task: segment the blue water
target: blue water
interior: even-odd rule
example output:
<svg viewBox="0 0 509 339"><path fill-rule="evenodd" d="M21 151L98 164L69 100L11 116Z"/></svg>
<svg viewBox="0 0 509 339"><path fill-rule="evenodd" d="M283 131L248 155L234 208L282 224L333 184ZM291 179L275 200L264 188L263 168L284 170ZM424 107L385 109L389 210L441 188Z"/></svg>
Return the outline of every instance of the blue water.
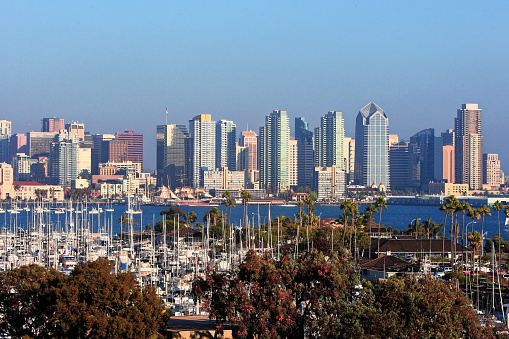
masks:
<svg viewBox="0 0 509 339"><path fill-rule="evenodd" d="M388 209L382 211L382 224L399 230L406 229L411 222L418 217L422 223L430 217L433 222L444 223L445 213L438 210L438 206L422 206L388 205ZM143 215L133 215L142 228L161 220L160 212L164 209L169 209L169 207L153 206L142 206ZM260 215L260 222L267 223L269 205L248 205L248 217L258 225L258 212ZM326 205L316 205L314 214L323 218L338 218L342 213L338 206ZM271 218L283 215L294 218L300 209L295 206L270 206ZM113 205L114 212L106 212L107 221L113 220L115 234L120 231L119 218L126 210L126 205ZM492 210L492 216L485 216L484 229L488 238L498 232L497 219L497 213ZM198 215L197 221L202 223L206 212L213 208L213 206L184 206L180 208L186 213L193 211ZM231 220L235 226L240 225L243 213L243 205L238 205L231 210ZM14 215L6 213L0 215L0 227L12 225L15 221ZM18 225L22 227L26 224L27 212L23 211L18 214ZM501 211L501 226L503 239L508 240L508 231L504 228L505 216ZM481 220L476 222L474 229L481 231ZM94 231L97 226L97 215L93 215ZM57 223L57 215L52 213L52 222ZM61 227L64 222L64 214L59 216ZM100 224L104 225L104 213L100 218ZM360 212L364 211L366 205L360 205ZM465 216L465 224L469 223L471 219ZM374 214L374 220L378 223L378 214ZM447 230L450 226L450 217L447 219ZM224 205L216 207L224 212ZM461 223L461 214L457 214Z"/></svg>

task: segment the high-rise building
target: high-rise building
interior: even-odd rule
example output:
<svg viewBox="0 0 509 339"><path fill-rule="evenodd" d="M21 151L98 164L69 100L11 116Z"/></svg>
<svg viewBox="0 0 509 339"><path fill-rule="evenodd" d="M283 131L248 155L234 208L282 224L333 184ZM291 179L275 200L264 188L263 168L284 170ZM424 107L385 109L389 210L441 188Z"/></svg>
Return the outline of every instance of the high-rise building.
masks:
<svg viewBox="0 0 509 339"><path fill-rule="evenodd" d="M215 121L211 121L211 114L203 114L195 116L192 120L189 121L189 131L191 139L191 175L191 183L193 187L203 187L203 172L207 170L211 170L215 169L216 153L215 144L216 138Z"/></svg>
<svg viewBox="0 0 509 339"><path fill-rule="evenodd" d="M289 184L290 186L294 186L298 185L298 142L292 137L290 137L289 144Z"/></svg>
<svg viewBox="0 0 509 339"><path fill-rule="evenodd" d="M343 143L344 141L344 120L341 111L329 111L326 115L321 118L321 123L320 127L315 128L315 167L328 167L335 166L340 169L344 169Z"/></svg>
<svg viewBox="0 0 509 339"><path fill-rule="evenodd" d="M169 124L171 125L157 125L157 171L159 183L171 188L180 187L187 183L185 168L185 163L188 156L186 152L186 139L189 139L189 135L187 131L187 127L183 125Z"/></svg>
<svg viewBox="0 0 509 339"><path fill-rule="evenodd" d="M501 166L500 161L497 154L493 154L487 153L489 154L483 154L484 167L483 179L483 183L487 185L493 187L497 187L504 183L501 178Z"/></svg>
<svg viewBox="0 0 509 339"><path fill-rule="evenodd" d="M79 140L84 140L85 132L85 130L84 123L75 122L71 122L71 123L65 125L67 131L69 136L71 137L75 135L79 136Z"/></svg>
<svg viewBox="0 0 509 339"><path fill-rule="evenodd" d="M132 131L126 131L122 133L116 133L115 136L117 140L126 140L128 143L128 161L135 163L140 163L143 171L143 134L139 133L136 133Z"/></svg>
<svg viewBox="0 0 509 339"><path fill-rule="evenodd" d="M246 171L248 167L248 155L249 147L243 146L239 146L236 142L236 167L237 171Z"/></svg>
<svg viewBox="0 0 509 339"><path fill-rule="evenodd" d="M265 125L260 128L260 183L262 187L276 192L289 189L290 180L289 175L289 144L290 132L288 116L286 110L275 110L268 116L266 116Z"/></svg>
<svg viewBox="0 0 509 339"><path fill-rule="evenodd" d="M258 170L258 138L257 134L253 131L243 131L239 140L239 146L247 147L248 151L247 170Z"/></svg>
<svg viewBox="0 0 509 339"><path fill-rule="evenodd" d="M65 129L65 125L64 120L63 118L59 118L54 117L50 118L43 118L41 121L41 132L59 132L59 130L61 130Z"/></svg>
<svg viewBox="0 0 509 339"><path fill-rule="evenodd" d="M91 174L91 154L92 148L88 147L79 147L78 150L78 175L81 176L82 174L85 175L85 173Z"/></svg>
<svg viewBox="0 0 509 339"><path fill-rule="evenodd" d="M33 159L40 157L49 157L50 150L50 146L54 139L58 134L54 132L28 132L27 135L28 155Z"/></svg>
<svg viewBox="0 0 509 339"><path fill-rule="evenodd" d="M11 136L11 121L5 120L0 120L0 162L9 163L11 162L10 156L10 152L9 144Z"/></svg>
<svg viewBox="0 0 509 339"><path fill-rule="evenodd" d="M99 174L99 165L102 161L102 145L103 141L107 141L116 139L114 134L94 134L92 137L92 142L91 161L91 165L92 169L91 174L95 175Z"/></svg>
<svg viewBox="0 0 509 339"><path fill-rule="evenodd" d="M66 187L70 187L72 179L77 179L79 175L78 168L79 146L79 139L77 136L67 139L61 135L57 135L53 143L51 143L50 150L50 158L49 175L53 183L61 185Z"/></svg>
<svg viewBox="0 0 509 339"><path fill-rule="evenodd" d="M27 136L22 133L18 133L11 136L9 144L9 159L10 159L18 153L23 153L28 154L29 152L27 144Z"/></svg>
<svg viewBox="0 0 509 339"><path fill-rule="evenodd" d="M355 139L353 138L345 137L344 139L343 146L344 166L346 178L346 183L349 184L353 182L354 178L355 155Z"/></svg>
<svg viewBox="0 0 509 339"><path fill-rule="evenodd" d="M383 184L386 188L390 188L389 149L389 124L387 115L379 106L372 102L360 110L356 120L356 129L355 138L356 142L355 153L355 182L361 185L370 186L374 183L377 185Z"/></svg>
<svg viewBox="0 0 509 339"><path fill-rule="evenodd" d="M389 153L390 169L390 178L391 188L394 190L398 190L406 192L408 191L412 192L418 185L417 173L415 173L418 163L412 161L413 159L412 154L409 148L409 142L401 141L390 145Z"/></svg>
<svg viewBox="0 0 509 339"><path fill-rule="evenodd" d="M428 191L428 184L435 179L435 174L434 170L435 160L434 161L435 148L434 141L435 143L434 128L428 128L417 133L410 137L409 148L412 155L412 170L415 174L416 183L422 191ZM391 161L391 172L393 167Z"/></svg>
<svg viewBox="0 0 509 339"><path fill-rule="evenodd" d="M461 109L457 109L457 118L455 118L455 174L456 182L462 184L468 184L470 190L482 189L483 167L482 155L483 153L483 138L481 134L481 109L479 109L477 104L463 104Z"/></svg>
<svg viewBox="0 0 509 339"><path fill-rule="evenodd" d="M16 153L12 158L12 164L14 179L16 181L21 181L29 179L31 176L30 163L30 159L27 154L21 153Z"/></svg>
<svg viewBox="0 0 509 339"><path fill-rule="evenodd" d="M128 140L120 140L114 139L112 140L103 141L101 145L101 158L99 162L102 163L110 162L119 163L129 161L128 156Z"/></svg>
<svg viewBox="0 0 509 339"><path fill-rule="evenodd" d="M218 121L216 125L216 139L215 143L216 147L216 168L221 169L219 168L228 167L230 171L236 171L236 126L232 121L223 119Z"/></svg>
<svg viewBox="0 0 509 339"><path fill-rule="evenodd" d="M442 163L443 175L443 179L448 183L455 183L455 150L453 145L443 145L442 148L442 157L443 161Z"/></svg>
<svg viewBox="0 0 509 339"><path fill-rule="evenodd" d="M308 122L302 117L297 117L295 120L295 138L298 144L298 163L297 168L298 174L298 186L303 187L313 187L314 163L313 134L308 128Z"/></svg>
<svg viewBox="0 0 509 339"><path fill-rule="evenodd" d="M342 169L336 168L336 166L329 167L315 167L315 185L317 192L317 199L320 200L335 199L339 198L344 197L346 192L345 171Z"/></svg>

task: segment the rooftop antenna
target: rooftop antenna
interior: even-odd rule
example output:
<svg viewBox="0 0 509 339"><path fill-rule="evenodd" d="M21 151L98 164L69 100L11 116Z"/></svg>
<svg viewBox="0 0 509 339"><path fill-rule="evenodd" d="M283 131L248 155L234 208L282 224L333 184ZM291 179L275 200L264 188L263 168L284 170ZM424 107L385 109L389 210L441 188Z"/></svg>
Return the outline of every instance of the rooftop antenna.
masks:
<svg viewBox="0 0 509 339"><path fill-rule="evenodd" d="M165 121L167 126L168 113L168 110L166 106L166 114L165 118L166 120Z"/></svg>

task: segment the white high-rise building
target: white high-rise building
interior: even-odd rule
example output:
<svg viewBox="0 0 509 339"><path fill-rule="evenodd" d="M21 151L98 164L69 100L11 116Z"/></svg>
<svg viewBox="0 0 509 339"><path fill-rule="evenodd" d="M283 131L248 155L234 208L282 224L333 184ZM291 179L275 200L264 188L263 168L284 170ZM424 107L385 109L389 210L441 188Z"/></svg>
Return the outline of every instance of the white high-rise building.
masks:
<svg viewBox="0 0 509 339"><path fill-rule="evenodd" d="M294 186L298 185L298 141L294 139L296 138L290 137L289 144L289 184L290 186Z"/></svg>
<svg viewBox="0 0 509 339"><path fill-rule="evenodd" d="M49 175L53 182L62 186L67 187L71 187L71 181L78 178L79 174L78 170L79 144L79 136L76 135L70 139L63 138L63 135L59 135L50 147L50 158Z"/></svg>
<svg viewBox="0 0 509 339"><path fill-rule="evenodd" d="M232 121L223 119L217 122L216 127L216 168L220 168L227 167L234 172L236 169L236 126Z"/></svg>
<svg viewBox="0 0 509 339"><path fill-rule="evenodd" d="M27 154L22 153L18 153L13 156L12 160L12 164L14 179L16 181L29 179L31 177L30 164L30 159Z"/></svg>
<svg viewBox="0 0 509 339"><path fill-rule="evenodd" d="M192 177L191 181L193 187L203 187L203 172L207 170L215 170L216 152L215 144L216 138L215 121L211 121L211 114L201 114L189 121L189 132L192 139L191 153L192 155L192 168L191 173Z"/></svg>
<svg viewBox="0 0 509 339"><path fill-rule="evenodd" d="M493 187L497 187L503 184L501 172L501 166L500 161L498 158L498 154L492 154L488 153L483 155L484 167L483 179L483 183L489 186Z"/></svg>

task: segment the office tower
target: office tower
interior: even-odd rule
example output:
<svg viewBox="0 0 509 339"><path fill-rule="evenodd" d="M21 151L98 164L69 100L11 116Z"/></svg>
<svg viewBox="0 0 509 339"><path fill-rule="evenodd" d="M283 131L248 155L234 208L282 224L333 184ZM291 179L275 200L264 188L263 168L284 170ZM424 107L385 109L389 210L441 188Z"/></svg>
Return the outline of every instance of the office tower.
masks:
<svg viewBox="0 0 509 339"><path fill-rule="evenodd" d="M441 135L443 146L454 146L454 142L455 136L454 130L450 129L449 129L444 132L441 133Z"/></svg>
<svg viewBox="0 0 509 339"><path fill-rule="evenodd" d="M483 183L489 186L494 187L499 187L503 182L501 179L501 168L500 161L498 158L498 154L493 154L487 153L489 154L483 154L484 169L483 174Z"/></svg>
<svg viewBox="0 0 509 339"><path fill-rule="evenodd" d="M49 175L53 183L61 185L65 187L70 187L72 180L78 178L79 137L75 136L69 139L61 135L57 135L53 143L51 143L50 150L50 156Z"/></svg>
<svg viewBox="0 0 509 339"><path fill-rule="evenodd" d="M464 184L468 184L470 190L482 189L482 179L483 171L482 167L483 142L483 138L481 134L481 109L479 109L477 104L462 104L462 108L457 110L457 118L455 118L455 174L456 183Z"/></svg>
<svg viewBox="0 0 509 339"><path fill-rule="evenodd" d="M58 134L54 132L27 132L27 138L28 154L30 158L34 159L38 157L49 157L50 150L50 146L54 139Z"/></svg>
<svg viewBox="0 0 509 339"><path fill-rule="evenodd" d="M14 179L16 181L20 181L29 179L31 176L30 165L30 159L27 154L21 153L16 153L12 158L12 164Z"/></svg>
<svg viewBox="0 0 509 339"><path fill-rule="evenodd" d="M81 145L78 149L78 163L77 167L78 167L77 171L79 176L83 175L85 179L87 175L87 173L89 177L91 173L91 154L92 148L88 147L81 147Z"/></svg>
<svg viewBox="0 0 509 339"><path fill-rule="evenodd" d="M11 136L9 144L9 159L10 159L18 153L22 153L29 154L29 152L27 144L27 136L22 133L18 133Z"/></svg>
<svg viewBox="0 0 509 339"><path fill-rule="evenodd" d="M314 186L317 190L317 199L320 200L335 199L339 198L344 197L346 192L345 171L335 166L329 167L315 167L315 184Z"/></svg>
<svg viewBox="0 0 509 339"><path fill-rule="evenodd" d="M295 139L297 140L298 156L297 164L298 178L298 186L303 187L313 187L314 160L313 137L313 133L308 128L308 122L302 117L297 117L295 120Z"/></svg>
<svg viewBox="0 0 509 339"><path fill-rule="evenodd" d="M91 167L92 169L91 174L95 175L99 175L99 165L102 161L102 144L104 141L115 140L115 134L94 134L92 137L92 142L93 144L91 154Z"/></svg>
<svg viewBox="0 0 509 339"><path fill-rule="evenodd" d="M215 143L216 147L216 168L221 169L219 168L228 167L229 170L234 171L236 170L236 126L232 121L223 119L217 122L216 127L216 139Z"/></svg>
<svg viewBox="0 0 509 339"><path fill-rule="evenodd" d="M236 142L236 167L237 171L246 171L248 167L249 147L243 146L239 146Z"/></svg>
<svg viewBox="0 0 509 339"><path fill-rule="evenodd" d="M160 184L172 188L183 186L187 181L185 177L186 175L185 169L186 155L186 141L189 137L186 126L182 125L171 124L169 125L157 125L157 168L158 180Z"/></svg>
<svg viewBox="0 0 509 339"><path fill-rule="evenodd" d="M344 166L346 178L346 183L347 185L353 182L354 178L355 155L355 139L353 138L345 137L344 139L343 146Z"/></svg>
<svg viewBox="0 0 509 339"><path fill-rule="evenodd" d="M258 138L257 134L253 131L243 131L240 138L239 143L240 146L247 147L248 151L247 170L258 170Z"/></svg>
<svg viewBox="0 0 509 339"><path fill-rule="evenodd" d="M132 131L126 131L122 133L116 133L115 136L117 140L126 140L128 143L128 148L127 146L128 153L127 157L130 162L136 163L140 163L143 172L143 134L139 133L136 133Z"/></svg>
<svg viewBox="0 0 509 339"><path fill-rule="evenodd" d="M189 121L189 131L191 139L191 162L191 174L190 178L193 187L203 187L203 172L207 170L211 170L215 169L215 163L216 159L215 148L216 135L215 130L215 121L211 121L211 114L200 114Z"/></svg>
<svg viewBox="0 0 509 339"><path fill-rule="evenodd" d="M416 162L412 161L413 157L408 145L410 143L403 141L390 145L389 151L390 173L390 177L391 189L398 190L406 192L410 191L410 192L414 191L418 183L417 173L414 171L418 169Z"/></svg>
<svg viewBox="0 0 509 339"><path fill-rule="evenodd" d="M343 143L344 141L344 120L342 116L342 112L336 111L329 111L326 115L321 118L321 123L320 127L315 128L315 167L328 167L335 166L340 169L344 169Z"/></svg>
<svg viewBox="0 0 509 339"><path fill-rule="evenodd" d="M442 163L443 175L443 179L448 183L455 183L455 151L454 146L450 145L443 145L442 148L442 157L443 161Z"/></svg>
<svg viewBox="0 0 509 339"><path fill-rule="evenodd" d="M377 185L384 184L386 188L390 188L389 169L389 137L388 128L389 124L387 115L379 106L372 102L360 110L356 119L356 129L355 138L356 142L355 155L355 180L358 185L370 186L374 183Z"/></svg>
<svg viewBox="0 0 509 339"><path fill-rule="evenodd" d="M298 142L292 137L290 137L289 144L289 155L288 159L289 165L289 184L290 186L294 186L298 185Z"/></svg>
<svg viewBox="0 0 509 339"><path fill-rule="evenodd" d="M428 128L417 133L410 137L409 148L412 154L413 160L413 166L417 166L417 168L412 168L418 183L417 183L421 191L428 191L428 184L435 179L435 174L434 170L435 160L434 161L435 148L434 141L435 143L434 128ZM391 163L391 172L392 170L392 161ZM394 184L391 179L392 185Z"/></svg>
<svg viewBox="0 0 509 339"><path fill-rule="evenodd" d="M289 189L289 144L290 132L288 116L286 111L282 110L275 110L268 116L266 116L265 125L260 128L260 183L262 187L277 192Z"/></svg>
<svg viewBox="0 0 509 339"><path fill-rule="evenodd" d="M60 130L66 129L65 128L64 118L58 118L54 117L52 118L43 118L41 121L41 132L57 132Z"/></svg>
<svg viewBox="0 0 509 339"><path fill-rule="evenodd" d="M101 157L98 163L108 163L106 162L118 163L125 162L129 161L128 156L128 140L119 140L115 139L113 140L109 140L101 142Z"/></svg>
<svg viewBox="0 0 509 339"><path fill-rule="evenodd" d="M0 162L9 163L11 162L9 151L10 151L9 144L11 136L11 121L5 120L0 120Z"/></svg>
<svg viewBox="0 0 509 339"><path fill-rule="evenodd" d="M84 140L85 132L84 123L75 122L71 122L71 123L65 125L65 129L67 130L69 136L71 137L75 135L79 136L79 140Z"/></svg>

